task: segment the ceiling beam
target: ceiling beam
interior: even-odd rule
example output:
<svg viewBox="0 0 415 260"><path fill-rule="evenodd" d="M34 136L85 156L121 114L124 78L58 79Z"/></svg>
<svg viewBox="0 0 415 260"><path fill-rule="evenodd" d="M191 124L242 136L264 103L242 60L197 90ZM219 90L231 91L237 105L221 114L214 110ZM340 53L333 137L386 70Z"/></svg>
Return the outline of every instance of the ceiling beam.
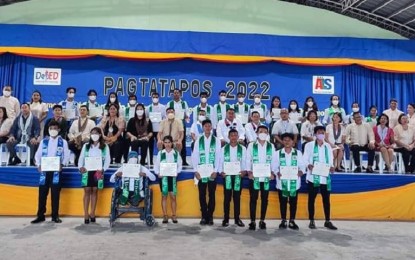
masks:
<svg viewBox="0 0 415 260"><path fill-rule="evenodd" d="M389 4L395 0L389 0L385 2L381 5L372 10L369 11L372 13L373 13Z"/></svg>
<svg viewBox="0 0 415 260"><path fill-rule="evenodd" d="M415 2L408 4L405 6L401 8L387 17L389 19L409 9L410 9L410 8L415 6Z"/></svg>
<svg viewBox="0 0 415 260"><path fill-rule="evenodd" d="M365 0L343 0L341 1L342 7L342 12L344 12L348 9L352 7L357 7L364 3L365 2L367 1Z"/></svg>

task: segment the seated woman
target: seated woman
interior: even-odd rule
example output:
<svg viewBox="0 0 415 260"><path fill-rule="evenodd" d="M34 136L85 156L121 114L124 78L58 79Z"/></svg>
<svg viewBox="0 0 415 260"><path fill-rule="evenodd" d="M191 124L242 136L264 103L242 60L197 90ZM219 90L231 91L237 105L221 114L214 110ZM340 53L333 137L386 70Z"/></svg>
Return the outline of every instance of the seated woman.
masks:
<svg viewBox="0 0 415 260"><path fill-rule="evenodd" d="M6 143L8 139L8 136L10 132L13 122L9 117L8 117L6 108L4 107L0 107L0 144Z"/></svg>
<svg viewBox="0 0 415 260"><path fill-rule="evenodd" d="M162 223L164 224L168 223L167 208L167 197L169 194L172 213L172 223L178 223L176 215L176 198L177 188L176 177L172 177L162 176L164 174L161 172L160 165L162 163L176 163L177 167L176 171L178 175L182 169L182 160L179 153L173 147L173 138L170 136L164 136L163 141L164 149L158 153L157 158L154 165L154 172L159 176L160 182L160 187L162 195L162 208L164 217Z"/></svg>
<svg viewBox="0 0 415 260"><path fill-rule="evenodd" d="M123 178L123 166L121 167L110 177L110 182L114 183L121 178L123 179L121 189L124 191L119 195L121 196L119 201L121 205L125 205L128 203L133 206L138 206L139 202L144 198L143 181L142 177L147 177L151 181L155 181L157 177L144 166L140 166L139 178ZM128 155L128 164L138 164L138 154L134 151L130 151Z"/></svg>
<svg viewBox="0 0 415 260"><path fill-rule="evenodd" d="M375 138L375 147L376 151L380 151L383 159L386 165L386 171L388 172L392 171L391 166L394 160L394 150L392 145L394 144L394 134L393 130L389 126L389 119L386 114L382 114L378 119L377 126L373 127ZM378 166L383 168L383 165Z"/></svg>
<svg viewBox="0 0 415 260"><path fill-rule="evenodd" d="M111 104L107 113L98 125L103 131L105 143L110 147L111 163L112 164L115 158L115 163L120 163L122 155L122 134L125 128L125 122L123 118L119 114L119 106L116 104Z"/></svg>
<svg viewBox="0 0 415 260"><path fill-rule="evenodd" d="M395 151L401 153L405 168L405 173L413 173L415 170L415 128L409 125L409 121L407 115L401 114L398 119L398 125L394 127L395 140L396 146Z"/></svg>
<svg viewBox="0 0 415 260"><path fill-rule="evenodd" d="M331 145L333 152L333 156L335 171L340 172L345 172L342 168L342 161L344 153L344 146L346 138L345 128L342 124L342 118L341 113L335 112L332 117L332 123L326 127L326 134L325 141Z"/></svg>

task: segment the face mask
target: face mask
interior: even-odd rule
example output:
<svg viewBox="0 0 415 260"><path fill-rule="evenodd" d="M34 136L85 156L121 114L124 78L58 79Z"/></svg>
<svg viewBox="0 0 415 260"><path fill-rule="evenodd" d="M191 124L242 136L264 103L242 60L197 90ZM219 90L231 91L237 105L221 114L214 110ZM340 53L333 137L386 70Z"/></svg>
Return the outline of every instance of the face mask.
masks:
<svg viewBox="0 0 415 260"><path fill-rule="evenodd" d="M337 100L333 100L332 103L333 105L337 106L339 103L339 101Z"/></svg>
<svg viewBox="0 0 415 260"><path fill-rule="evenodd" d="M222 102L226 101L226 96L220 96L219 100L220 98L220 102L221 100Z"/></svg>
<svg viewBox="0 0 415 260"><path fill-rule="evenodd" d="M170 113L167 115L168 119L174 119L175 117L174 113Z"/></svg>
<svg viewBox="0 0 415 260"><path fill-rule="evenodd" d="M254 102L258 104L258 102L259 104L261 99L257 97L258 98L254 98Z"/></svg>
<svg viewBox="0 0 415 260"><path fill-rule="evenodd" d="M199 115L198 118L199 121L201 122L205 120L206 120L206 116Z"/></svg>
<svg viewBox="0 0 415 260"><path fill-rule="evenodd" d="M355 112L359 112L359 108L352 108L352 111Z"/></svg>
<svg viewBox="0 0 415 260"><path fill-rule="evenodd" d="M153 98L152 101L155 105L156 104L159 102L159 98Z"/></svg>
<svg viewBox="0 0 415 260"><path fill-rule="evenodd" d="M57 130L53 129L49 129L49 135L52 137L56 137L57 136L59 132Z"/></svg>
<svg viewBox="0 0 415 260"><path fill-rule="evenodd" d="M130 158L128 161L129 164L137 164L138 163L138 159L136 158Z"/></svg>
<svg viewBox="0 0 415 260"><path fill-rule="evenodd" d="M110 98L110 102L113 103L116 101L116 98Z"/></svg>
<svg viewBox="0 0 415 260"><path fill-rule="evenodd" d="M137 116L142 116L144 114L144 110L137 110L136 112Z"/></svg>
<svg viewBox="0 0 415 260"><path fill-rule="evenodd" d="M316 137L318 140L324 140L325 136L324 134L317 134Z"/></svg>
<svg viewBox="0 0 415 260"><path fill-rule="evenodd" d="M259 133L258 136L259 139L263 141L266 141L268 137L268 134L264 133Z"/></svg>
<svg viewBox="0 0 415 260"><path fill-rule="evenodd" d="M290 107L292 110L296 110L297 108L297 106L295 105L290 105Z"/></svg>
<svg viewBox="0 0 415 260"><path fill-rule="evenodd" d="M76 93L69 93L67 94L68 98L74 98L75 94Z"/></svg>
<svg viewBox="0 0 415 260"><path fill-rule="evenodd" d="M5 90L3 90L3 95L7 97L11 96L11 91Z"/></svg>
<svg viewBox="0 0 415 260"><path fill-rule="evenodd" d="M207 98L202 98L200 99L201 103L207 103Z"/></svg>
<svg viewBox="0 0 415 260"><path fill-rule="evenodd" d="M238 100L238 102L243 103L245 98L243 97L239 97Z"/></svg>
<svg viewBox="0 0 415 260"><path fill-rule="evenodd" d="M92 96L89 96L90 101L95 101L96 100L96 96L94 95L90 95Z"/></svg>
<svg viewBox="0 0 415 260"><path fill-rule="evenodd" d="M130 100L129 102L130 106L134 106L137 102L136 100ZM113 102L113 101L112 100L112 102Z"/></svg>
<svg viewBox="0 0 415 260"><path fill-rule="evenodd" d="M314 101L308 101L307 104L309 107L312 107L314 103L312 102Z"/></svg>
<svg viewBox="0 0 415 260"><path fill-rule="evenodd" d="M91 137L92 141L96 142L97 141L98 141L100 136L97 134L91 134Z"/></svg>

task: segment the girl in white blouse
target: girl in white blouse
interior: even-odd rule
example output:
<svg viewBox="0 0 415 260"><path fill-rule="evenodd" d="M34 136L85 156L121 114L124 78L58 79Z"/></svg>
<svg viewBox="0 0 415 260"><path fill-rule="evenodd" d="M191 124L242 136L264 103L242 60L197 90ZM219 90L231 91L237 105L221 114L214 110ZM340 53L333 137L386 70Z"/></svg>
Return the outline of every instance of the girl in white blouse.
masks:
<svg viewBox="0 0 415 260"><path fill-rule="evenodd" d="M41 129L40 133L43 134L45 122L48 112L48 108L47 104L42 101L41 97L41 93L37 90L34 90L32 94L30 105L30 109L33 115L36 116L39 120Z"/></svg>
<svg viewBox="0 0 415 260"><path fill-rule="evenodd" d="M345 128L342 124L342 117L341 113L337 112L332 115L332 123L326 127L325 140L332 147L333 153L335 171L340 172L345 172L341 167L342 165L342 161L344 153L344 146L346 138L345 132Z"/></svg>

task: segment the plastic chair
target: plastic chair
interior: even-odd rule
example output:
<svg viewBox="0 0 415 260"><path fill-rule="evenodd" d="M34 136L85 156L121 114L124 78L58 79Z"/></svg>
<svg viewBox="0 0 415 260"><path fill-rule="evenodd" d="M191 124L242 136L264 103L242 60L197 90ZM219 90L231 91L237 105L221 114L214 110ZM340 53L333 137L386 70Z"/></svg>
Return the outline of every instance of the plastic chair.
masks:
<svg viewBox="0 0 415 260"><path fill-rule="evenodd" d="M9 161L10 155L10 154L5 143L1 143L3 144L0 144L0 165L3 165L3 162L5 166L7 166Z"/></svg>
<svg viewBox="0 0 415 260"><path fill-rule="evenodd" d="M25 144L17 144L15 147L16 152L21 161L23 162L23 158L24 158L23 154L25 153L26 156L25 160L26 166L30 166L30 147L29 147Z"/></svg>

